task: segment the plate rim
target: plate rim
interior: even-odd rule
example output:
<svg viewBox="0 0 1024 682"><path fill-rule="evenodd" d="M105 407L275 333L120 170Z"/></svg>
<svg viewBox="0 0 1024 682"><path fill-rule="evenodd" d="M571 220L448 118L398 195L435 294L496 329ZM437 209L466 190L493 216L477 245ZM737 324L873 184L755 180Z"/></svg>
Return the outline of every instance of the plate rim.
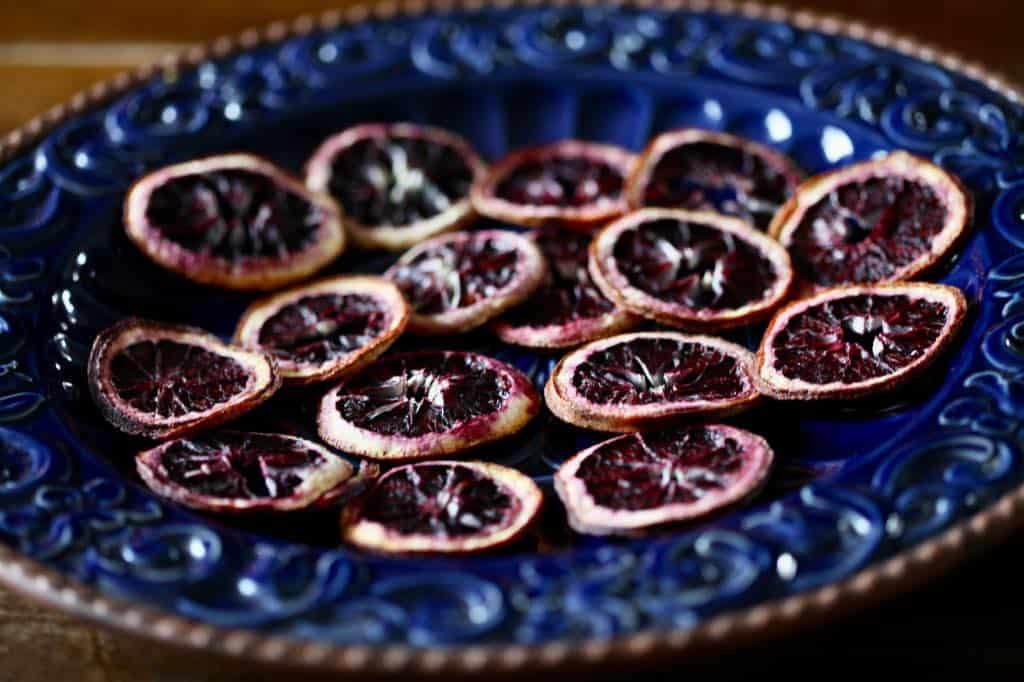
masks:
<svg viewBox="0 0 1024 682"><path fill-rule="evenodd" d="M1024 486L1012 488L981 511L929 539L859 571L845 579L790 596L723 613L686 630L646 631L609 638L527 645L497 644L439 647L340 645L212 625L106 594L22 554L7 545L0 545L0 583L24 596L138 639L161 642L197 655L224 658L249 667L255 664L285 668L350 673L401 674L464 674L482 671L515 672L626 663L642 657L647 662L681 654L703 655L811 626L881 601L909 584L930 581L1024 525ZM549 5L555 7L601 5L713 13L785 23L794 27L849 38L902 54L975 80L1014 103L1024 101L1024 91L1000 73L951 52L889 30L844 17L753 2L723 0L403 0L370 6L360 5L273 23L191 47L100 82L36 117L0 139L0 164L9 160L64 123L110 101L157 74L190 68L204 61L284 41L313 32L366 21L418 16L429 13Z"/></svg>

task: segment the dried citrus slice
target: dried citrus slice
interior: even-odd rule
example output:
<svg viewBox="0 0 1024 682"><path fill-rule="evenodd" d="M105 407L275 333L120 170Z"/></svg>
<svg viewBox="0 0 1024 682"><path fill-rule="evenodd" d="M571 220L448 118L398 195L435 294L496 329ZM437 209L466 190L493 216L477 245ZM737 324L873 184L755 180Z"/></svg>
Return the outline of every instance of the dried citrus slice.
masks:
<svg viewBox="0 0 1024 682"><path fill-rule="evenodd" d="M564 462L554 477L555 488L566 509L570 525L579 532L593 535L628 534L644 529L701 518L748 498L761 488L770 471L774 456L767 442L759 436L739 428L718 424L688 426L670 430L622 435L592 446Z"/></svg>
<svg viewBox="0 0 1024 682"><path fill-rule="evenodd" d="M457 230L475 217L469 196L472 183L485 175L485 165L466 140L452 133L436 128L406 123L389 124L373 123L352 127L329 138L319 147L307 164L306 183L311 190L331 194L344 207L346 228L356 244L363 248L401 251L435 234Z"/></svg>
<svg viewBox="0 0 1024 682"><path fill-rule="evenodd" d="M248 154L231 154L204 158L162 168L141 178L132 186L124 202L124 221L126 232L144 254L159 265L200 283L231 289L270 290L308 277L335 259L346 246L339 208L330 197L309 191L303 183L267 160Z"/></svg>
<svg viewBox="0 0 1024 682"><path fill-rule="evenodd" d="M813 289L843 284L866 284L913 279L931 268L951 253L966 234L973 210L971 197L955 177L935 164L903 152L895 152L885 157L856 164L812 178L802 184L773 219L770 231L790 252L797 275Z"/></svg>
<svg viewBox="0 0 1024 682"><path fill-rule="evenodd" d="M626 312L606 298L593 282L588 270L590 237L579 233L553 230L544 230L531 235L544 254L548 264L548 277L545 285L524 303L512 309L491 324L495 332L504 342L541 349L573 347L585 342L627 331L639 322L638 318Z"/></svg>
<svg viewBox="0 0 1024 682"><path fill-rule="evenodd" d="M235 339L239 345L265 350L276 358L279 370L286 383L305 384L341 378L355 373L381 355L400 335L408 322L409 310L401 292L386 278L370 276L342 276L323 280L275 294L252 304L243 315L236 328Z"/></svg>
<svg viewBox="0 0 1024 682"><path fill-rule="evenodd" d="M409 330L423 336L464 332L480 326L512 307L524 301L543 283L546 273L546 264L538 247L527 237L510 231L485 230L476 232L461 232L443 235L422 242L405 253L384 275L397 285L412 307Z"/></svg>
<svg viewBox="0 0 1024 682"><path fill-rule="evenodd" d="M404 554L460 554L492 550L520 538L539 514L543 497L536 483L516 470L490 463L476 462L436 461L407 465L392 470L380 478L371 491L342 513L342 539L348 543L374 552Z"/></svg>
<svg viewBox="0 0 1024 682"><path fill-rule="evenodd" d="M623 213L627 208L624 192L625 181L633 167L636 157L624 149L609 145L573 140L568 140L541 147L535 147L514 152L494 165L486 177L474 184L471 195L474 206L480 214L499 220L525 226L553 226L588 232Z"/></svg>
<svg viewBox="0 0 1024 682"><path fill-rule="evenodd" d="M692 331L716 331L744 325L766 319L791 291L793 272L787 252L771 238L736 219L707 212L699 213L665 209L642 209L613 222L596 235L591 246L590 272L603 293L626 310L671 326Z"/></svg>
<svg viewBox="0 0 1024 682"><path fill-rule="evenodd" d="M783 154L764 145L726 133L690 128L663 133L649 143L628 182L626 192L630 205L636 209L643 206L709 211L736 217L761 230L767 228L777 210L791 195L804 175L799 168Z"/></svg>
<svg viewBox="0 0 1024 682"><path fill-rule="evenodd" d="M376 464L368 463L356 466L319 445L304 439L284 434L243 432L223 430L170 441L139 454L136 459L137 470L145 483L159 495L183 505L203 511L235 513L286 512L320 507L350 499L367 488L379 471Z"/></svg>
<svg viewBox="0 0 1024 682"><path fill-rule="evenodd" d="M127 433L160 439L187 435L227 422L266 401L280 386L281 380L272 357L264 352L244 349L228 345L201 329L130 318L116 324L100 333L93 344L88 363L89 386L95 401L104 417L116 427Z"/></svg>
<svg viewBox="0 0 1024 682"><path fill-rule="evenodd" d="M365 457L393 460L423 459L458 453L512 434L522 428L539 410L539 397L530 380L514 368L481 354L449 351L423 351L386 356L349 381L344 382L327 393L321 401L318 424L321 438L340 450Z"/></svg>
<svg viewBox="0 0 1024 682"><path fill-rule="evenodd" d="M847 399L891 390L913 379L929 366L954 340L966 314L966 300L958 288L943 285L920 283L836 287L790 304L778 312L765 331L756 361L763 393L782 399Z"/></svg>
<svg viewBox="0 0 1024 682"><path fill-rule="evenodd" d="M556 417L573 425L604 431L628 432L654 427L679 418L699 416L705 418L734 414L750 407L759 398L754 377L754 357L749 351L733 343L715 337L686 335L672 332L644 332L616 336L589 343L564 356L551 373L544 391L547 406Z"/></svg>

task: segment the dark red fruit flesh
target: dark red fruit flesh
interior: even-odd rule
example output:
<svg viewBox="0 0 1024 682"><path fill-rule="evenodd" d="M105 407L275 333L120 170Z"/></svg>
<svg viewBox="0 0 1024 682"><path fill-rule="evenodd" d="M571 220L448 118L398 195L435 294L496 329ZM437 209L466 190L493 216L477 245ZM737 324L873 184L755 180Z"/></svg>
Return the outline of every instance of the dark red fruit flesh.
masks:
<svg viewBox="0 0 1024 682"><path fill-rule="evenodd" d="M459 151L450 145L424 137L381 136L361 139L339 152L333 160L328 190L342 205L347 215L367 227L408 225L437 216L468 196L473 179L473 170Z"/></svg>
<svg viewBox="0 0 1024 682"><path fill-rule="evenodd" d="M248 258L281 258L309 247L325 219L320 209L298 194L291 191L264 174L241 169L222 169L170 178L153 190L146 209L146 217L150 224L168 239L189 251L220 258L233 262L241 262Z"/></svg>
<svg viewBox="0 0 1024 682"><path fill-rule="evenodd" d="M920 182L897 176L889 176L840 185L807 211L790 238L790 250L798 273L811 282L823 286L845 283L867 283L889 280L901 269L931 250L933 239L944 229L947 216L946 205L932 188Z"/></svg>
<svg viewBox="0 0 1024 682"><path fill-rule="evenodd" d="M729 487L731 480L743 468L742 445L718 430L698 426L680 431L647 432L641 436L615 439L598 449L581 463L575 474L582 481L587 492L600 507L616 510L633 510L654 509L671 504L696 502L712 491L721 491Z"/></svg>
<svg viewBox="0 0 1024 682"><path fill-rule="evenodd" d="M590 354L585 362L581 363L572 376L572 383L575 389L593 403L619 405L640 405L689 400L722 400L745 394L748 390L748 381L744 370L733 357L717 349L697 343L682 343L668 339L639 338L627 343L617 344Z"/></svg>
<svg viewBox="0 0 1024 682"><path fill-rule="evenodd" d="M759 156L741 148L707 141L683 144L667 152L655 163L643 192L642 201L645 206L712 211L741 218L763 230L768 226L775 212L787 199L793 188L790 179Z"/></svg>
<svg viewBox="0 0 1024 682"><path fill-rule="evenodd" d="M210 352L200 347L164 339L155 341L141 341L123 349L111 359L109 381L113 390L121 400L137 410L166 418L206 411L237 396L245 390L251 378L251 372L234 359Z"/></svg>
<svg viewBox="0 0 1024 682"><path fill-rule="evenodd" d="M493 413L502 408L511 390L505 379L490 368L475 361L472 355L452 353L423 353L402 356L397 360L379 362L344 387L337 400L336 409L343 419L360 428L386 435L414 437L447 431L472 418Z"/></svg>
<svg viewBox="0 0 1024 682"><path fill-rule="evenodd" d="M794 316L776 336L772 344L775 355L774 367L785 376L816 384L837 382L854 383L890 374L909 364L933 347L942 335L950 313L949 309L940 302L905 296L883 296L862 295L828 302L810 308Z"/></svg>
<svg viewBox="0 0 1024 682"><path fill-rule="evenodd" d="M476 469L462 466L423 464L412 468L408 468L386 477L372 490L362 504L361 519L381 524L393 531L405 535L427 535L447 537L462 537L480 535L488 529L506 526L511 518L516 517L521 506L519 499Z"/></svg>
<svg viewBox="0 0 1024 682"><path fill-rule="evenodd" d="M593 319L612 312L617 308L596 287L588 271L588 247L591 239L587 236L566 231L547 231L538 235L536 240L549 265L549 283L531 297L528 302L510 311L503 319L514 326L527 326L536 327L567 324L582 319Z"/></svg>
<svg viewBox="0 0 1024 682"><path fill-rule="evenodd" d="M583 207L605 199L614 200L621 197L624 186L624 178L620 170L597 159L560 157L552 157L527 161L518 166L499 182L494 191L496 197L519 205L567 207Z"/></svg>
<svg viewBox="0 0 1024 682"><path fill-rule="evenodd" d="M286 439L264 434L222 432L211 436L175 441L160 453L160 463L171 481L197 495L230 499L288 498L305 480L301 474L305 470L311 470L324 463L322 453L306 447L297 439Z"/></svg>
<svg viewBox="0 0 1024 682"><path fill-rule="evenodd" d="M490 298L513 281L517 274L520 257L516 249L507 247L494 239L445 240L433 248L425 249L408 262L397 266L388 274L402 292L415 313L423 315L434 315L457 308L467 308Z"/></svg>
<svg viewBox="0 0 1024 682"><path fill-rule="evenodd" d="M727 233L705 225L669 219L660 219L640 224L637 229L624 231L615 245L613 254L618 268L631 285L654 297L694 309L726 310L738 308L763 298L777 281L776 266L750 244Z"/></svg>
<svg viewBox="0 0 1024 682"><path fill-rule="evenodd" d="M303 298L285 306L263 323L258 337L259 345L273 355L304 363L323 363L362 348L383 333L389 326L389 315L375 298L359 294L322 294Z"/></svg>

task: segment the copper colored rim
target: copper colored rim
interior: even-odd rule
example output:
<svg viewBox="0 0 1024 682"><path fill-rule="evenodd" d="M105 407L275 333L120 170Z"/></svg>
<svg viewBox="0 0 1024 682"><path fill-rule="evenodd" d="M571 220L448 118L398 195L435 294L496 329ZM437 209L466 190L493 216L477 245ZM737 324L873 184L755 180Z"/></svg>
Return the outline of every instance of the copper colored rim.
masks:
<svg viewBox="0 0 1024 682"><path fill-rule="evenodd" d="M194 654L229 658L243 669L265 664L284 669L389 676L521 673L528 670L601 669L718 652L830 621L932 579L1024 526L1024 485L1019 485L980 512L928 540L862 570L844 580L796 595L717 615L689 630L648 631L608 640L558 641L540 645L474 645L458 648L417 648L405 645L369 646L337 646L245 630L216 627L108 595L24 556L6 545L0 545L0 582L19 593L132 636L159 642ZM434 10L479 9L486 4L481 0L407 0L328 12L318 17L307 16L221 38L100 83L35 118L0 141L0 163L8 161L64 122L111 100L159 72L171 74L208 60L315 31L373 19L413 16ZM1017 104L1024 100L1024 92L1002 75L951 53L891 32L846 19L734 0L636 0L632 5L677 10L709 11L788 23L796 27L863 41L965 75ZM536 4L537 0L497 0L501 6ZM577 0L577 4L595 4L597 0Z"/></svg>

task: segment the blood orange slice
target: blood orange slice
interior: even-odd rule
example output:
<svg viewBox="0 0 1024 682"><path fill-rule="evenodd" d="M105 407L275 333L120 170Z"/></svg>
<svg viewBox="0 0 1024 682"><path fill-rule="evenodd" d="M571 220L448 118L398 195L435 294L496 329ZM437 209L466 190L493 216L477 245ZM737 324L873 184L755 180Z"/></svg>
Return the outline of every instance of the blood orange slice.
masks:
<svg viewBox="0 0 1024 682"><path fill-rule="evenodd" d="M766 319L789 294L794 279L789 256L774 240L736 219L706 212L700 213L662 209L643 209L627 215L604 228L595 238L590 249L590 272L603 293L626 310L671 326L693 331L716 331L744 325Z"/></svg>
<svg viewBox="0 0 1024 682"><path fill-rule="evenodd" d="M963 294L955 287L922 283L838 287L790 304L778 312L767 328L758 352L757 365L763 392L776 398L801 400L820 399L847 399L891 390L910 381L932 364L954 339L964 320L967 305Z"/></svg>
<svg viewBox="0 0 1024 682"><path fill-rule="evenodd" d="M448 351L425 351L384 357L350 381L344 382L327 393L321 401L318 424L321 437L339 450L369 458L395 460L423 459L458 453L512 434L521 429L539 410L539 396L530 381L519 371L494 359L479 354Z"/></svg>
<svg viewBox="0 0 1024 682"><path fill-rule="evenodd" d="M644 206L709 211L736 217L764 231L778 209L790 196L804 175L799 168L784 155L767 146L726 133L691 128L666 132L655 138L644 151L628 183L626 192L630 205L635 208Z"/></svg>
<svg viewBox="0 0 1024 682"><path fill-rule="evenodd" d="M243 315L236 328L235 341L242 346L262 349L275 357L282 377L290 384L306 384L342 378L354 374L378 357L400 336L408 321L409 309L401 293L387 278L368 276L342 276L323 280L276 294L252 304Z"/></svg>
<svg viewBox="0 0 1024 682"><path fill-rule="evenodd" d="M543 283L546 273L546 265L540 250L529 238L513 232L496 230L441 235L421 243L403 254L385 275L396 284L412 307L409 330L426 336L465 332L480 326L512 307L524 301Z"/></svg>
<svg viewBox="0 0 1024 682"><path fill-rule="evenodd" d="M197 282L231 289L256 290L273 289L308 277L335 259L346 246L339 208L330 197L307 190L304 184L270 162L249 154L233 154L204 158L162 168L141 178L130 189L123 208L126 233L145 255L158 264Z"/></svg>
<svg viewBox="0 0 1024 682"><path fill-rule="evenodd" d="M225 344L214 336L200 329L131 318L118 323L99 334L93 344L88 363L89 386L95 401L104 417L116 427L127 433L159 439L188 435L227 422L266 401L280 386L281 380L272 357L261 351L247 350Z"/></svg>
<svg viewBox="0 0 1024 682"><path fill-rule="evenodd" d="M955 177L935 164L903 152L895 152L885 157L856 164L812 178L804 183L775 216L769 231L790 251L798 276L813 289L845 284L864 284L908 280L921 275L952 253L967 232L973 209L971 197Z"/></svg>
<svg viewBox="0 0 1024 682"><path fill-rule="evenodd" d="M436 461L403 466L392 470L380 478L371 491L342 514L342 539L351 544L375 552L405 554L461 554L491 550L511 543L523 535L539 514L543 497L539 487L529 478L513 469L483 462Z"/></svg>
<svg viewBox="0 0 1024 682"><path fill-rule="evenodd" d="M671 430L622 435L590 447L564 462L554 477L556 491L566 508L570 525L579 532L592 535L629 534L644 529L701 518L748 498L760 490L768 475L775 455L764 438L739 428L718 424L688 426Z"/></svg>
<svg viewBox="0 0 1024 682"><path fill-rule="evenodd" d="M685 335L671 332L644 332L617 336L589 343L563 357L549 377L544 394L547 406L556 417L573 425L604 431L630 432L654 427L676 419L698 416L705 418L734 414L750 407L759 398L754 377L754 357L748 350L717 337Z"/></svg>
<svg viewBox="0 0 1024 682"><path fill-rule="evenodd" d="M623 213L627 208L624 192L625 180L633 168L635 157L625 149L608 145L572 140L517 151L495 164L486 177L476 183L472 190L472 201L478 212L485 216L519 225L560 227L588 232Z"/></svg>
<svg viewBox="0 0 1024 682"><path fill-rule="evenodd" d="M245 513L287 512L338 504L364 491L379 472L375 463L361 464L358 469L343 458L308 440L283 434L217 431L199 436L173 440L139 454L136 459L137 470L145 483L158 495L195 509L212 512Z"/></svg>
<svg viewBox="0 0 1024 682"><path fill-rule="evenodd" d="M483 177L486 167L467 141L441 129L407 123L387 124L375 123L355 126L333 136L323 143L307 164L306 183L313 191L331 194L344 208L346 226L355 243L363 248L402 251L431 236L458 229L473 219L474 215L469 195L473 182Z"/></svg>

